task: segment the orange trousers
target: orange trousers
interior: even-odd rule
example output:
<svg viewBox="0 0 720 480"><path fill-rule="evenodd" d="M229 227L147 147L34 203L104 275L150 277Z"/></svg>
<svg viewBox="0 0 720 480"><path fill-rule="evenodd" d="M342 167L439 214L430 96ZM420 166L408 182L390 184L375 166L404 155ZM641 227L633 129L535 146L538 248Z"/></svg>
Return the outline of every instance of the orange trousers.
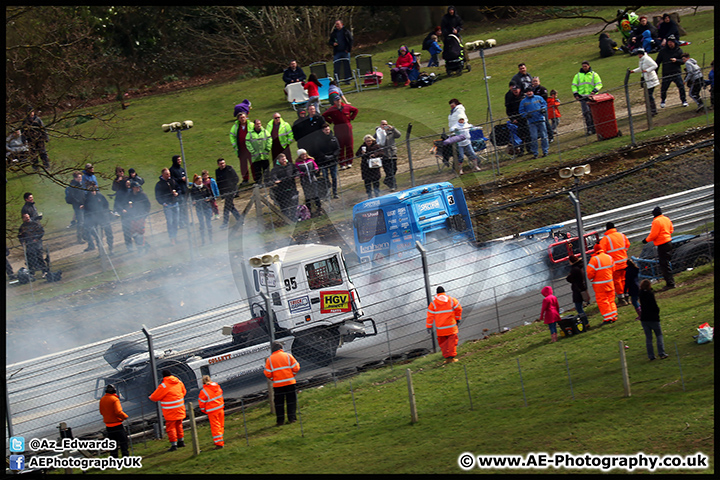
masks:
<svg viewBox="0 0 720 480"><path fill-rule="evenodd" d="M615 301L615 291L613 287L608 288L609 284L605 284L600 286L593 286L594 291L599 310L603 318L603 322L613 322L617 320L617 307Z"/></svg>
<svg viewBox="0 0 720 480"><path fill-rule="evenodd" d="M442 354L444 358L452 358L457 355L458 335L456 334L453 334L445 336L438 336L438 343L441 349Z"/></svg>
<svg viewBox="0 0 720 480"><path fill-rule="evenodd" d="M184 433L182 424L182 420L167 420L166 418L165 423L166 431L170 442L176 442L180 439L184 439Z"/></svg>
<svg viewBox="0 0 720 480"><path fill-rule="evenodd" d="M213 412L207 414L211 429L211 432L214 444L220 446L224 446L224 409L220 409Z"/></svg>
<svg viewBox="0 0 720 480"><path fill-rule="evenodd" d="M616 295L622 295L625 290L625 281L626 269L622 268L614 271L613 274L613 278L614 290Z"/></svg>

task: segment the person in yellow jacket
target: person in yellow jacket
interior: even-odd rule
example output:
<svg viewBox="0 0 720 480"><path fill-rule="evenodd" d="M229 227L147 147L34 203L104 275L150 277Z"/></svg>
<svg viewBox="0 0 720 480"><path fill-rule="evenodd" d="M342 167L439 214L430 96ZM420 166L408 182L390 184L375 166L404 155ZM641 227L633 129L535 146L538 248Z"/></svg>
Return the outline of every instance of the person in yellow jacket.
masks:
<svg viewBox="0 0 720 480"><path fill-rule="evenodd" d="M438 286L434 297L427 310L426 327L430 333L434 323L439 345L446 364L457 362L456 358L458 341L458 326L461 320L462 308L458 300L446 294L443 286Z"/></svg>
<svg viewBox="0 0 720 480"><path fill-rule="evenodd" d="M246 145L251 156L251 167L253 179L256 183L263 181L263 176L266 174L269 167L269 163L272 140L269 132L263 128L261 120L257 119L254 122L254 128L250 129L246 137Z"/></svg>
<svg viewBox="0 0 720 480"><path fill-rule="evenodd" d="M265 361L264 375L271 380L274 394L274 401L276 413L277 427L285 424L285 404L287 404L287 412L288 424L294 423L296 419L297 398L295 374L299 371L300 366L296 359L290 354L283 351L283 347L280 342L274 341L271 346L271 356Z"/></svg>
<svg viewBox="0 0 720 480"><path fill-rule="evenodd" d="M626 269L628 257L627 252L630 246L630 242L627 236L617 231L613 222L607 222L606 227L606 231L600 240L599 244L613 260L614 267L613 276L613 280L615 292L617 299L616 304L620 306L628 305L628 301L624 294L625 288L625 283Z"/></svg>
<svg viewBox="0 0 720 480"><path fill-rule="evenodd" d="M588 61L583 61L580 71L574 77L571 86L571 90L576 100L580 101L582 113L586 127L586 135L591 135L596 133L594 124L590 108L587 102L588 96L599 92L602 88L602 82L598 73L593 71Z"/></svg>
<svg viewBox="0 0 720 480"><path fill-rule="evenodd" d="M612 323L617 320L617 307L615 301L615 292L613 280L613 272L614 270L612 257L606 253L598 243L594 248L594 253L587 266L587 276L591 283L595 294L599 310L603 317L603 325Z"/></svg>
<svg viewBox="0 0 720 480"><path fill-rule="evenodd" d="M277 156L281 153L285 154L287 159L292 157L289 147L294 140L292 128L290 124L284 120L278 112L274 112L272 121L266 126L266 133L271 137L271 146L270 159L277 159Z"/></svg>
<svg viewBox="0 0 720 480"><path fill-rule="evenodd" d="M663 215L660 207L656 206L652 212L654 218L652 222L650 234L641 242L644 244L651 242L657 247L659 264L660 270L667 285L662 290L674 289L675 285L674 277L669 265L671 256L672 247L671 242L674 229L673 224L667 216Z"/></svg>
<svg viewBox="0 0 720 480"><path fill-rule="evenodd" d="M107 429L107 435L109 439L116 441L116 448L110 452L112 457L118 458L118 448L122 453L123 457L129 456L128 447L128 438L124 428L123 421L129 417L122 409L121 403L115 387L111 383L105 387L105 394L101 399L99 403L99 410Z"/></svg>
<svg viewBox="0 0 720 480"><path fill-rule="evenodd" d="M186 415L184 400L186 393L186 389L182 381L173 375L168 369L162 371L163 379L161 383L154 392L150 395L149 400L160 403L165 421L168 438L171 444L170 452L175 451L179 448L184 447L184 433L182 423Z"/></svg>
<svg viewBox="0 0 720 480"><path fill-rule="evenodd" d="M198 401L200 410L207 415L210 424L213 441L215 445L215 449L222 449L224 445L224 401L222 388L216 383L212 381L210 376L206 375L202 376L203 387L199 394Z"/></svg>

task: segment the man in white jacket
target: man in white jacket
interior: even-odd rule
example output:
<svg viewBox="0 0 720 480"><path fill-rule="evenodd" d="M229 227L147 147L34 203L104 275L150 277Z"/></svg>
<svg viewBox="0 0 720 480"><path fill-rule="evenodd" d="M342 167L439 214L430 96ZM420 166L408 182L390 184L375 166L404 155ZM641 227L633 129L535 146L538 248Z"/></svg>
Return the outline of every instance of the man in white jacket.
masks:
<svg viewBox="0 0 720 480"><path fill-rule="evenodd" d="M635 50L636 53L639 59L639 67L631 71L631 73L635 73L642 72L644 81L648 94L648 98L651 114L653 116L657 115L657 109L653 94L654 88L660 84L656 71L658 66L656 62L641 48Z"/></svg>

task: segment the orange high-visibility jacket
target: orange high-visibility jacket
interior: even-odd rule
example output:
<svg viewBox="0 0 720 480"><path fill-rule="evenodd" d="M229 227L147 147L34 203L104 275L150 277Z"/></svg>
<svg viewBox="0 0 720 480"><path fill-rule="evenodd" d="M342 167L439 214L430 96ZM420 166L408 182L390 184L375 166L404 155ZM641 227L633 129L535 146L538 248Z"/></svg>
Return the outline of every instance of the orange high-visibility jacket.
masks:
<svg viewBox="0 0 720 480"><path fill-rule="evenodd" d="M202 390L200 391L198 399L200 410L204 413L210 413L222 409L224 406L223 392L220 386L216 382L211 382L204 385Z"/></svg>
<svg viewBox="0 0 720 480"><path fill-rule="evenodd" d="M659 215L653 219L650 233L646 239L647 242L652 242L656 246L662 245L671 241L672 237L671 235L674 230L673 225L669 218L663 215Z"/></svg>
<svg viewBox="0 0 720 480"><path fill-rule="evenodd" d="M171 375L163 378L162 382L154 392L148 397L152 401L159 401L161 406L164 420L184 420L186 413L184 402L184 398L186 391L184 384L176 377Z"/></svg>
<svg viewBox="0 0 720 480"><path fill-rule="evenodd" d="M443 293L435 296L433 300L430 304L427 311L426 328L431 328L434 322L438 336L447 336L458 333L457 323L461 320L462 308L458 300Z"/></svg>
<svg viewBox="0 0 720 480"><path fill-rule="evenodd" d="M588 278L593 286L601 287L607 285L613 288L613 272L614 270L613 261L611 257L601 249L595 251L596 252L588 262L587 273Z"/></svg>
<svg viewBox="0 0 720 480"><path fill-rule="evenodd" d="M286 353L281 349L272 353L265 363L264 375L272 381L274 387L280 387L294 384L296 383L294 375L299 371L300 367L296 359L291 354Z"/></svg>
<svg viewBox="0 0 720 480"><path fill-rule="evenodd" d="M614 228L606 231L599 243L601 248L612 258L616 270L625 269L628 257L627 252L630 246L630 243L626 235L617 231L618 230Z"/></svg>
<svg viewBox="0 0 720 480"><path fill-rule="evenodd" d="M101 399L99 403L99 410L104 422L107 427L113 427L122 424L123 420L128 418L128 416L122 409L119 398L117 394L106 393Z"/></svg>

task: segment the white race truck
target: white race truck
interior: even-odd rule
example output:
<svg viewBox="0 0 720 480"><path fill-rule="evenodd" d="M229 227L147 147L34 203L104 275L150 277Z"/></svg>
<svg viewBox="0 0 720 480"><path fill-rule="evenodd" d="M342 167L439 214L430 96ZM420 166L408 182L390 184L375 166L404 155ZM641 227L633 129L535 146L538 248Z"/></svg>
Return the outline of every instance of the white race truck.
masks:
<svg viewBox="0 0 720 480"><path fill-rule="evenodd" d="M251 268L246 280L252 319L222 328L222 334L232 337L230 342L213 342L210 338L207 347L182 351L167 350L154 352L159 379L163 369L168 369L182 380L190 393L202 388L201 375L211 375L214 381L222 383L259 374L264 369L264 361L270 354L269 342L271 334L302 363L307 362L326 366L335 356L340 346L357 338L378 335L374 320L364 317L359 295L349 276L344 257L339 247L313 244L284 247L250 259ZM120 342L111 346L104 354L104 358L117 372L109 377L97 379L96 396L101 397L106 384L114 384L123 399L143 400L154 389L147 345L130 342ZM271 316L266 315L266 299L270 302ZM272 326L267 317L273 318Z"/></svg>

